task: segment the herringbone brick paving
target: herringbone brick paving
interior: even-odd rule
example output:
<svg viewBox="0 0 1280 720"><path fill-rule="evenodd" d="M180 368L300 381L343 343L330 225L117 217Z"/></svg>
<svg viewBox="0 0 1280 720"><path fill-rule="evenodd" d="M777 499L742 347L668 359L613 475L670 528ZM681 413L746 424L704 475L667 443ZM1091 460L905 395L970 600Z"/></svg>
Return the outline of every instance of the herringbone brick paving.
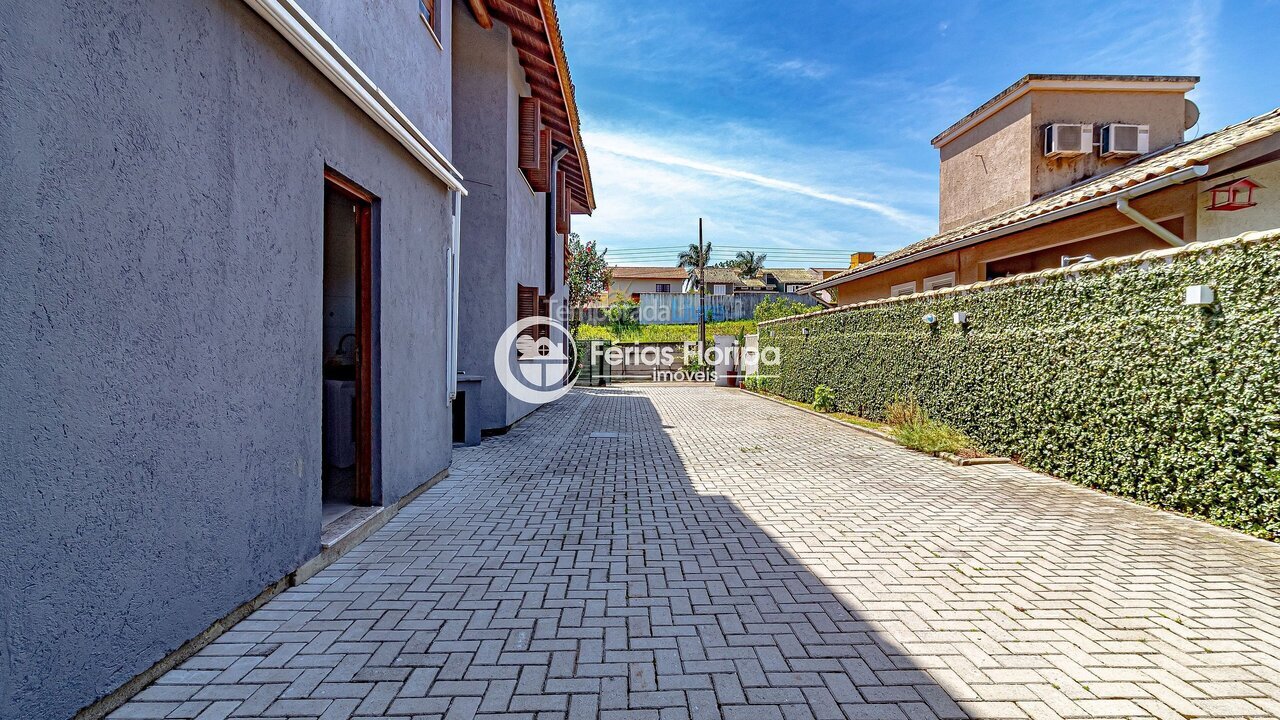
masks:
<svg viewBox="0 0 1280 720"><path fill-rule="evenodd" d="M729 390L685 386L575 391L504 436L457 452L451 477L422 495L379 532L308 582L287 591L113 714L118 718L656 718L875 718L1280 717L1280 550L1270 544L1139 507L1012 466L956 468L791 409Z"/></svg>

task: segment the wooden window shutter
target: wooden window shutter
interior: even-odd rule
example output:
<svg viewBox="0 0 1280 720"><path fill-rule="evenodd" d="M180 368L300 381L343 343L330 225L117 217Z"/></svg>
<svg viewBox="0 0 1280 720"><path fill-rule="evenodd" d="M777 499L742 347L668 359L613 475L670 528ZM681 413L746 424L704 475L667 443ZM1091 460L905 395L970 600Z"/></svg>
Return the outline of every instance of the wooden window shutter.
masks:
<svg viewBox="0 0 1280 720"><path fill-rule="evenodd" d="M550 296L542 296L538 298L538 315L545 317L550 317ZM540 324L536 326L537 334L539 338L549 337L549 328L544 324Z"/></svg>
<svg viewBox="0 0 1280 720"><path fill-rule="evenodd" d="M540 156L539 166L529 174L530 185L535 192L550 192L552 179L550 175L552 160L552 133L550 129L543 127L540 132L539 148Z"/></svg>
<svg viewBox="0 0 1280 720"><path fill-rule="evenodd" d="M568 174L564 171L559 171L557 175L556 206L556 232L567 235L570 231L570 192L568 184Z"/></svg>
<svg viewBox="0 0 1280 720"><path fill-rule="evenodd" d="M517 285L517 321L537 316L539 300L537 288L523 285ZM534 326L521 331L519 335L531 338L538 338L538 328Z"/></svg>
<svg viewBox="0 0 1280 720"><path fill-rule="evenodd" d="M543 154L540 145L542 124L541 119L540 102L537 98L529 97L520 97L519 102L519 168L528 171L537 171Z"/></svg>

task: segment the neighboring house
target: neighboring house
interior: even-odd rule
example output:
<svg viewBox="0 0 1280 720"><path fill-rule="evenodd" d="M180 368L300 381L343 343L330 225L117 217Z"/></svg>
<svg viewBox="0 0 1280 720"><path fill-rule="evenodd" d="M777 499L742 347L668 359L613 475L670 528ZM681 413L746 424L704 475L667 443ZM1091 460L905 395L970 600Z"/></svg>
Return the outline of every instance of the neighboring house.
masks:
<svg viewBox="0 0 1280 720"><path fill-rule="evenodd" d="M686 270L676 267L628 266L616 266L612 269L612 280L607 290L603 293L605 304L618 299L628 299L638 302L640 294L656 292L663 293L680 292L687 277Z"/></svg>
<svg viewBox="0 0 1280 720"><path fill-rule="evenodd" d="M759 273L768 289L774 292L785 293L796 293L802 288L821 279L821 275L817 270L809 268L766 268Z"/></svg>
<svg viewBox="0 0 1280 720"><path fill-rule="evenodd" d="M1199 112L1183 96L1199 79L1191 77L1028 75L939 135L933 142L941 157L940 233L805 287L804 292L835 290L840 304L924 291L1107 257L1280 226L1280 109L1184 143L1183 132L1194 124Z"/></svg>
<svg viewBox="0 0 1280 720"><path fill-rule="evenodd" d="M595 206L588 166L579 131L577 109L554 9L543 0L459 1L454 3L453 30L454 161L465 176L469 195L462 214L459 370L480 382L465 384L465 412L476 413L484 433L502 432L537 407L510 396L495 378L494 351L501 334L516 320L537 315L563 319L567 308L566 243L572 213L589 213Z"/></svg>
<svg viewBox="0 0 1280 720"><path fill-rule="evenodd" d="M700 276L704 280L708 295L726 295L750 291L760 292L770 290L763 278L743 278L736 268L728 267L706 267L704 272L700 275L698 271L686 274L684 281L681 287L681 292L693 292L697 290Z"/></svg>
<svg viewBox="0 0 1280 720"><path fill-rule="evenodd" d="M0 398L5 409L6 511L0 521L4 642L0 644L0 718L43 718L99 715L114 699L94 705L238 609L313 573L340 550L326 550L344 527L382 518L448 471L452 444L451 406L458 358L456 313L501 301L504 314L464 327L491 356L461 369L492 376L493 328L510 319L526 284L549 310L563 294L563 239L569 216L594 204L550 0L354 3L325 0L246 0L193 4L154 0L97 4L50 0L10 5L0 32L0 176L13 208L2 242L6 363L0 364ZM518 95L540 98L548 164L553 185L531 190L513 166ZM463 158L490 187L464 183L456 166Z"/></svg>
<svg viewBox="0 0 1280 720"><path fill-rule="evenodd" d="M850 254L850 261L848 267L834 268L813 268L820 276L819 280L825 280L857 267L861 264L869 262L875 258L875 252L856 252ZM829 306L838 304L838 286L832 286L812 293ZM808 293L807 287L796 291L803 294Z"/></svg>

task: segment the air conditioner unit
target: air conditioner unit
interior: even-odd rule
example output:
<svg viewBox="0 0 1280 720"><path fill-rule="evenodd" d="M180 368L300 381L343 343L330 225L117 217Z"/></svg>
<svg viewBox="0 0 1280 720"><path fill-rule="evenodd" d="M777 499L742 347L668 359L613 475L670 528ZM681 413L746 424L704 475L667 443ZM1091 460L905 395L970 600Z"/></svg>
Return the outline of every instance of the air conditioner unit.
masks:
<svg viewBox="0 0 1280 720"><path fill-rule="evenodd" d="M1044 155L1050 158L1057 157L1076 156L1091 153L1093 140L1093 124L1074 124L1054 123L1044 127Z"/></svg>
<svg viewBox="0 0 1280 720"><path fill-rule="evenodd" d="M1110 124L1103 127L1101 131L1101 156L1105 157L1146 154L1149 150L1149 125L1119 124Z"/></svg>

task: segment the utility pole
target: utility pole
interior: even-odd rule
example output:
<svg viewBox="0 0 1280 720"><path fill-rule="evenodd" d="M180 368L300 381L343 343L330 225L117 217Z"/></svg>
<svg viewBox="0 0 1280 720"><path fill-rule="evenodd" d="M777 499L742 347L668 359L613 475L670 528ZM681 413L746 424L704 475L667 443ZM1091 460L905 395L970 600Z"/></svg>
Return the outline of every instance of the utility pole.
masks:
<svg viewBox="0 0 1280 720"><path fill-rule="evenodd" d="M705 278L706 256L704 248L703 231L703 219L699 217L699 236L698 240L699 254L699 320L698 324L699 330L699 360L705 357L706 339L706 315L705 311L706 289Z"/></svg>

